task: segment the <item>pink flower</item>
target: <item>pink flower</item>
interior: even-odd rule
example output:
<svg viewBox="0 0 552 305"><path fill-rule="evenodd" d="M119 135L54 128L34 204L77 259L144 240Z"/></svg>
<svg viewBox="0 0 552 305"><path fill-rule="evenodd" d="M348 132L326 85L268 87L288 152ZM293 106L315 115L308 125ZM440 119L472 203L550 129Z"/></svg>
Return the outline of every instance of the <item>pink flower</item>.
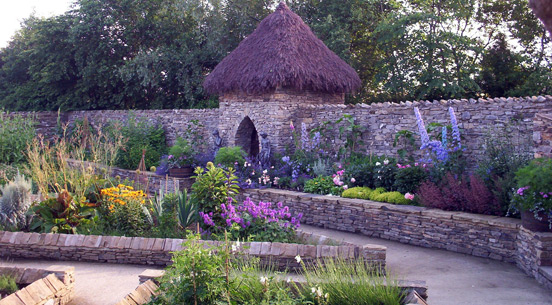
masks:
<svg viewBox="0 0 552 305"><path fill-rule="evenodd" d="M295 128L292 121L290 123L290 128L293 132Z"/></svg>
<svg viewBox="0 0 552 305"><path fill-rule="evenodd" d="M350 179L351 183L355 183L356 181L356 179L354 178L352 178Z"/></svg>
<svg viewBox="0 0 552 305"><path fill-rule="evenodd" d="M413 200L415 196L413 194L407 193L406 193L404 197L406 198L404 199Z"/></svg>
<svg viewBox="0 0 552 305"><path fill-rule="evenodd" d="M348 185L344 185L343 188L345 190L349 189L348 188Z"/></svg>

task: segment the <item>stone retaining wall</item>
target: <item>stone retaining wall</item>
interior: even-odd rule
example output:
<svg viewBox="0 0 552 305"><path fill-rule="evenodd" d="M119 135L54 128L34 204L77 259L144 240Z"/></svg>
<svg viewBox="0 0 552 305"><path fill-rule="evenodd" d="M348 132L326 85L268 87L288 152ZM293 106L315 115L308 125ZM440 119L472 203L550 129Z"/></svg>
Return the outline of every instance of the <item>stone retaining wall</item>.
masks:
<svg viewBox="0 0 552 305"><path fill-rule="evenodd" d="M181 250L184 240L178 239L82 235L12 232L0 231L0 257L14 258L53 259L72 261L93 261L111 263L134 264L166 266L171 263L172 252ZM330 257L340 257L346 259L362 258L367 263L381 270L385 270L385 259L386 247L374 245L354 246L340 246L312 245L260 242L242 243L243 254L259 257L262 263L270 263L281 269L300 269L300 264L294 259L299 254L306 263L315 263L318 259ZM206 245L216 246L222 243L217 241L200 241Z"/></svg>
<svg viewBox="0 0 552 305"><path fill-rule="evenodd" d="M64 266L52 266L46 269L21 268L15 267L0 267L0 274L9 274L15 277L17 284L27 286L0 300L0 305L32 305L55 304L64 305L70 303L74 296L74 267Z"/></svg>
<svg viewBox="0 0 552 305"><path fill-rule="evenodd" d="M255 201L283 202L294 213L303 213L302 223L330 229L359 233L369 236L386 239L419 246L442 249L516 264L526 273L535 277L542 284L552 288L552 275L544 274L544 267L552 266L552 233L535 233L523 228L519 220L510 218L446 211L421 207L396 205L365 200L310 194L274 189L250 189L243 192L242 197L249 197Z"/></svg>

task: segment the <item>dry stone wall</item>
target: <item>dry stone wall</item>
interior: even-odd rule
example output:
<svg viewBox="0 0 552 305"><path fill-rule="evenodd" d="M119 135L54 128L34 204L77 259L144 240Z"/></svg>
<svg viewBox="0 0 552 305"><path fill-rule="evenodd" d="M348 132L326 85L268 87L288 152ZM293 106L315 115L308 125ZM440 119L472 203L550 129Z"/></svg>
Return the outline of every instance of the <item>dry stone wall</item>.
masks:
<svg viewBox="0 0 552 305"><path fill-rule="evenodd" d="M171 263L172 252L182 250L184 240L180 239L107 236L34 233L0 231L0 257L11 258L51 259L73 261L93 261L111 263L166 266ZM346 245L338 246L294 244L262 242L242 243L243 254L261 258L261 263L272 264L278 269L301 270L301 265L296 261L295 256L300 255L306 264L316 264L319 259L339 257L343 259L354 259L361 258L367 263L381 270L385 270L386 247L375 245L354 246ZM201 241L204 245L216 247L222 243L217 241Z"/></svg>
<svg viewBox="0 0 552 305"><path fill-rule="evenodd" d="M546 115L545 113L537 114L534 119L534 129L533 138L535 146L535 157L547 157L552 158L552 111Z"/></svg>
<svg viewBox="0 0 552 305"><path fill-rule="evenodd" d="M446 125L450 124L448 108L452 107L456 114L463 140L462 145L466 148L465 154L472 163L482 157L485 137L490 132L509 124L514 131L512 134L517 141L524 143L532 150L533 144L533 120L537 113L552 113L552 96L541 97L454 100L402 102L398 104L385 103L368 105L364 104L356 105L306 105L298 111L297 122L305 122L309 130L327 121L334 122L346 114L352 115L356 119L356 123L364 127L362 138L364 144L360 147L361 151L378 155L387 155L396 156L399 147L393 147L394 136L398 131L407 130L415 132L416 144L417 149L421 145L417 130L417 125L413 107L418 107L426 124L436 122ZM334 136L336 143L341 142Z"/></svg>
<svg viewBox="0 0 552 305"><path fill-rule="evenodd" d="M51 266L46 269L23 268L15 267L0 267L0 275L4 274L8 274L14 277L17 284L27 286L0 300L0 305L35 305L54 304L63 305L68 304L72 301L75 292L74 285L75 280L74 275L74 267L66 266Z"/></svg>
<svg viewBox="0 0 552 305"><path fill-rule="evenodd" d="M273 93L257 96L242 94L228 94L220 98L220 109L164 110L145 110L127 111L119 110L75 111L60 114L60 121L68 124L85 117L96 126L112 120L125 122L130 114L160 122L166 131L170 143L183 132L191 120L199 120L204 127L200 130L205 148L214 148L212 133L215 129L219 129L224 145L236 145L238 126L248 116L255 126L258 133L267 132L273 151L282 151L293 143L289 126L292 121L298 129L303 121L309 130L318 126L327 121L334 122L348 113L356 118L356 123L364 127L362 138L363 143L358 150L379 155L396 155L398 147L393 147L394 134L401 130L409 130L416 133L417 127L413 109L418 106L426 123L435 122L451 124L447 108L451 107L455 110L462 133L465 153L472 162L482 157L485 136L494 129L510 124L515 131L514 136L534 150L535 145L542 147L543 151L538 154L549 153L552 149L550 142L550 113L552 113L552 96L536 97L457 100L425 101L373 104L343 105L343 95L335 95L300 92L280 89ZM57 112L40 112L35 114L39 122L39 132L49 136L54 135L58 116ZM341 143L334 133L332 138L336 145ZM31 113L20 113L27 116Z"/></svg>

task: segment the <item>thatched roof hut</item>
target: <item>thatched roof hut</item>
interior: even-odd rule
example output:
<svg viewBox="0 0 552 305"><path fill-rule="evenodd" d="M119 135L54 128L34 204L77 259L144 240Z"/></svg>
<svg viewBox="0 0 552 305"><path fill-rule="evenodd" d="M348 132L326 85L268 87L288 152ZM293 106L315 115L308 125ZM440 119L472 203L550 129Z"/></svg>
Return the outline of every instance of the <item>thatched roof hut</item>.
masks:
<svg viewBox="0 0 552 305"><path fill-rule="evenodd" d="M288 88L328 93L347 93L356 91L362 84L356 71L334 53L320 40L314 34L298 15L294 13L282 2L274 12L261 21L256 30L241 42L237 48L221 61L207 77L203 85L207 92L213 94L221 94L233 92L243 92L251 94L269 93L278 88Z"/></svg>

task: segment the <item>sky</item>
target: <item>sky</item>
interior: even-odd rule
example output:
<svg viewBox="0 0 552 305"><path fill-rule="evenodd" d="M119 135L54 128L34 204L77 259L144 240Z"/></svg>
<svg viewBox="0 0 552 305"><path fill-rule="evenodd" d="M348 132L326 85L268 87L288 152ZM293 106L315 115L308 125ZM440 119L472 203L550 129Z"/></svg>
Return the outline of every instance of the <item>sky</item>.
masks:
<svg viewBox="0 0 552 305"><path fill-rule="evenodd" d="M73 0L0 0L2 8L0 11L0 48L7 46L8 43L17 30L21 28L20 23L34 12L37 17L50 17L55 15L59 15L69 10Z"/></svg>

